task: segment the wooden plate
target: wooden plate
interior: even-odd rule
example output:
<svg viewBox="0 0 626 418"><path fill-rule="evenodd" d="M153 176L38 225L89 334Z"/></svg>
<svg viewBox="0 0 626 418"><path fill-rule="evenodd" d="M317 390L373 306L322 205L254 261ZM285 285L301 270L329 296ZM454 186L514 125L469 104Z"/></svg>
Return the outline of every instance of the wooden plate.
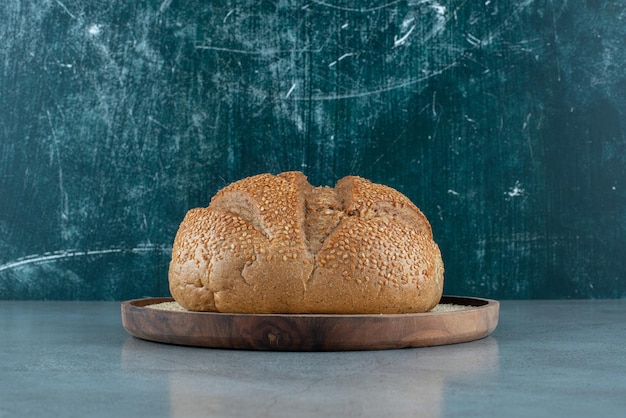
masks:
<svg viewBox="0 0 626 418"><path fill-rule="evenodd" d="M373 350L442 345L472 341L488 336L497 326L499 314L499 301L464 297L444 296L440 303L466 305L468 309L414 314L376 315L276 314L235 314L204 312L171 311L145 307L151 304L173 301L173 298L146 298L123 302L121 306L123 327L133 336L150 341L181 345L233 349L304 351Z"/></svg>

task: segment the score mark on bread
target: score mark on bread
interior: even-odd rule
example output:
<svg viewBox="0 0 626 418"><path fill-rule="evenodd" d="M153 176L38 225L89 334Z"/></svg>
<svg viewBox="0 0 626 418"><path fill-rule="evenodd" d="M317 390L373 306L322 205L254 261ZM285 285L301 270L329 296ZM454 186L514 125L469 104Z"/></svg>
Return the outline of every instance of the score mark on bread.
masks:
<svg viewBox="0 0 626 418"><path fill-rule="evenodd" d="M208 207L191 209L182 221L174 242L169 273L170 291L177 302L188 310L239 313L322 313L345 314L426 312L438 304L443 290L443 263L428 220L408 198L392 188L355 176L344 177L333 187L313 187L301 172L288 172L277 175L263 174L246 178L228 185L213 197Z"/></svg>

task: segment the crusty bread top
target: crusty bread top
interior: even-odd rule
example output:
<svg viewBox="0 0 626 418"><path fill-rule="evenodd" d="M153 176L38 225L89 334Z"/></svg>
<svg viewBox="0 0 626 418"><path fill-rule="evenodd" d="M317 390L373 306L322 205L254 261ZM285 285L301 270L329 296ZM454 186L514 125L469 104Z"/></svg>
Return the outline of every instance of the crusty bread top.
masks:
<svg viewBox="0 0 626 418"><path fill-rule="evenodd" d="M261 174L235 182L216 193L208 208L190 210L182 223L175 239L169 276L171 294L184 307L191 310L252 313L394 313L427 311L438 303L443 289L443 265L439 249L433 239L430 224L420 210L405 196L392 188L351 175L338 181L335 188L311 186L301 172L288 172L277 175Z"/></svg>

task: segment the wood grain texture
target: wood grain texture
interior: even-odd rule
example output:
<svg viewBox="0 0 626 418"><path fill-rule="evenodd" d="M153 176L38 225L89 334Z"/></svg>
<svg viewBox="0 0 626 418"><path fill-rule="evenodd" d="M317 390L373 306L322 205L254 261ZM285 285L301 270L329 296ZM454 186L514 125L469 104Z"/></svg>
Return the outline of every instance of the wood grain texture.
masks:
<svg viewBox="0 0 626 418"><path fill-rule="evenodd" d="M499 302L492 300L443 296L442 303L451 303L474 306L470 309L458 311L392 315L289 315L279 314L257 315L170 311L144 307L151 304L173 300L169 298L147 298L123 302L121 306L123 325L130 334L146 340L172 344L218 348L261 350L298 351L374 350L441 345L471 341L488 336L498 326Z"/></svg>

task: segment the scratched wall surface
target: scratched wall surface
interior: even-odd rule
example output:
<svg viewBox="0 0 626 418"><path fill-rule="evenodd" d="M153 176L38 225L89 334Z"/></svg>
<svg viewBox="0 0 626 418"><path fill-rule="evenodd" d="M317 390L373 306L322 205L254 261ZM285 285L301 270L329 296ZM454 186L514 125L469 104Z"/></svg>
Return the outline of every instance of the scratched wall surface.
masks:
<svg viewBox="0 0 626 418"><path fill-rule="evenodd" d="M355 174L393 186L411 198L430 219L446 265L446 293L497 298L593 298L626 296L626 77L626 4L620 0L581 0L237 1L5 0L0 13L0 299L119 299L167 295L167 272L173 236L187 209L207 205L211 195L229 182L258 173L303 170L313 184L331 184L344 175Z"/></svg>

